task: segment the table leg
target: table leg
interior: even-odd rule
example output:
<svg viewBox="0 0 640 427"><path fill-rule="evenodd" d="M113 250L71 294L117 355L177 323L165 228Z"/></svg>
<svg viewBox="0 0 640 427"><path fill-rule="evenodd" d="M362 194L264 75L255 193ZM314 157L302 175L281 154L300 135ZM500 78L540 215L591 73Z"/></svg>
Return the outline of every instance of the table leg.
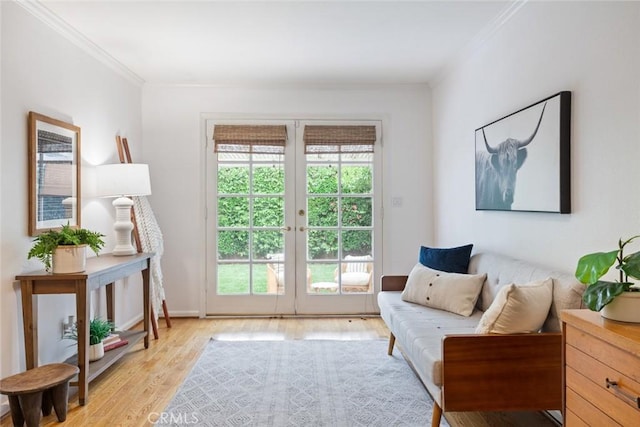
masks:
<svg viewBox="0 0 640 427"><path fill-rule="evenodd" d="M106 284L106 300L107 320L115 324L114 301L115 292L115 288L114 283Z"/></svg>
<svg viewBox="0 0 640 427"><path fill-rule="evenodd" d="M17 396L18 398L24 419L27 427L38 427L40 420L41 416L42 396L42 392L35 392Z"/></svg>
<svg viewBox="0 0 640 427"><path fill-rule="evenodd" d="M26 364L26 369L31 369L37 366L38 355L38 346L37 315L38 311L37 300L37 296L33 296L33 281L29 280L21 280L21 292L23 319L24 340Z"/></svg>
<svg viewBox="0 0 640 427"><path fill-rule="evenodd" d="M146 333L144 337L144 347L147 348L149 347L149 332L150 310L150 259L147 259L147 269L142 270L143 286L143 326Z"/></svg>
<svg viewBox="0 0 640 427"><path fill-rule="evenodd" d="M51 390L52 401L58 421L61 422L65 421L66 419L68 407L68 395L69 383L70 382L66 381L54 387Z"/></svg>
<svg viewBox="0 0 640 427"><path fill-rule="evenodd" d="M25 421L20 403L18 396L14 395L8 396L10 408L11 416L14 427L23 427Z"/></svg>
<svg viewBox="0 0 640 427"><path fill-rule="evenodd" d="M88 292L86 282L82 280L75 281L76 292L76 306L78 346L78 365L79 369L78 380L78 387L79 405L85 405L88 401L88 376L89 362L88 358L89 354L89 321L90 293Z"/></svg>
<svg viewBox="0 0 640 427"><path fill-rule="evenodd" d="M51 410L53 406L53 402L52 398L51 389L47 389L42 392L42 413L45 417L51 414Z"/></svg>

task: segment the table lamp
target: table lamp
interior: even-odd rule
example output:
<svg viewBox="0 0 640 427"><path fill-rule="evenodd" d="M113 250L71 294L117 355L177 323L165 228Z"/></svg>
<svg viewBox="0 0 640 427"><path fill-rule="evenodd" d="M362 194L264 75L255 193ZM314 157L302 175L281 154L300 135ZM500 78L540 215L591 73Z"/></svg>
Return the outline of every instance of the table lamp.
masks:
<svg viewBox="0 0 640 427"><path fill-rule="evenodd" d="M96 166L96 189L98 197L117 197L112 203L116 211L116 216L114 227L116 238L116 245L112 253L116 256L132 255L138 252L132 244L131 234L134 227L131 221L131 209L133 202L128 196L143 196L151 194L150 179L148 165L144 164L125 163L121 164L111 164Z"/></svg>

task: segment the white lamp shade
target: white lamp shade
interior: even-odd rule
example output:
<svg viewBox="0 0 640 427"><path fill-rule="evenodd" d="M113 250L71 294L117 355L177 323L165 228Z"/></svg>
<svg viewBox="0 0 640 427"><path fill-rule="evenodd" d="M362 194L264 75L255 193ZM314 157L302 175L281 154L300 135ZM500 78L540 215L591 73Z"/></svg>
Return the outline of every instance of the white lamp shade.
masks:
<svg viewBox="0 0 640 427"><path fill-rule="evenodd" d="M110 164L97 166L96 171L96 192L99 197L143 196L151 194L151 189L149 171L148 165L128 163L129 164Z"/></svg>

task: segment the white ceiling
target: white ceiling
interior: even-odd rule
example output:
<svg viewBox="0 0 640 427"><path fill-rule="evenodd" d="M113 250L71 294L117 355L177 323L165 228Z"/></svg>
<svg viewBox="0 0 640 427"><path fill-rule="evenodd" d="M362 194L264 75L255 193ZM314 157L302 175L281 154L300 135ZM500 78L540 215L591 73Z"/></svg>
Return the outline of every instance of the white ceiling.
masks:
<svg viewBox="0 0 640 427"><path fill-rule="evenodd" d="M460 55L479 43L497 28L518 2L504 1L326 1L322 2L296 1L112 1L81 0L69 1L42 0L40 5L59 18L146 82L164 84L313 84L428 83Z"/></svg>

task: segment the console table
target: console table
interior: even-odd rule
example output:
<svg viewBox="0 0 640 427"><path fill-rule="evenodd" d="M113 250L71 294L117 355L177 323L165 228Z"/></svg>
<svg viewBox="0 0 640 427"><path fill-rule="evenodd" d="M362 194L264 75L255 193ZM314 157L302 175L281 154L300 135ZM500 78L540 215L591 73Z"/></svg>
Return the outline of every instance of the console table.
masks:
<svg viewBox="0 0 640 427"><path fill-rule="evenodd" d="M47 294L74 294L76 299L76 308L78 347L77 355L68 360L79 367L78 380L70 383L78 387L80 405L85 405L88 401L88 383L123 356L132 345L144 337L144 347L148 349L149 343L150 299L149 269L152 253L140 253L129 256L116 256L105 254L87 259L86 270L80 273L64 274L52 274L43 270L15 276L21 283L23 322L25 342L26 369L31 369L37 366L38 356L38 338L37 329L38 295ZM130 341L128 345L105 353L105 358L90 364L88 359L89 349L89 312L91 292L106 285L107 319L114 322L114 282L138 272L142 272L143 310L143 331L127 332L122 336Z"/></svg>

